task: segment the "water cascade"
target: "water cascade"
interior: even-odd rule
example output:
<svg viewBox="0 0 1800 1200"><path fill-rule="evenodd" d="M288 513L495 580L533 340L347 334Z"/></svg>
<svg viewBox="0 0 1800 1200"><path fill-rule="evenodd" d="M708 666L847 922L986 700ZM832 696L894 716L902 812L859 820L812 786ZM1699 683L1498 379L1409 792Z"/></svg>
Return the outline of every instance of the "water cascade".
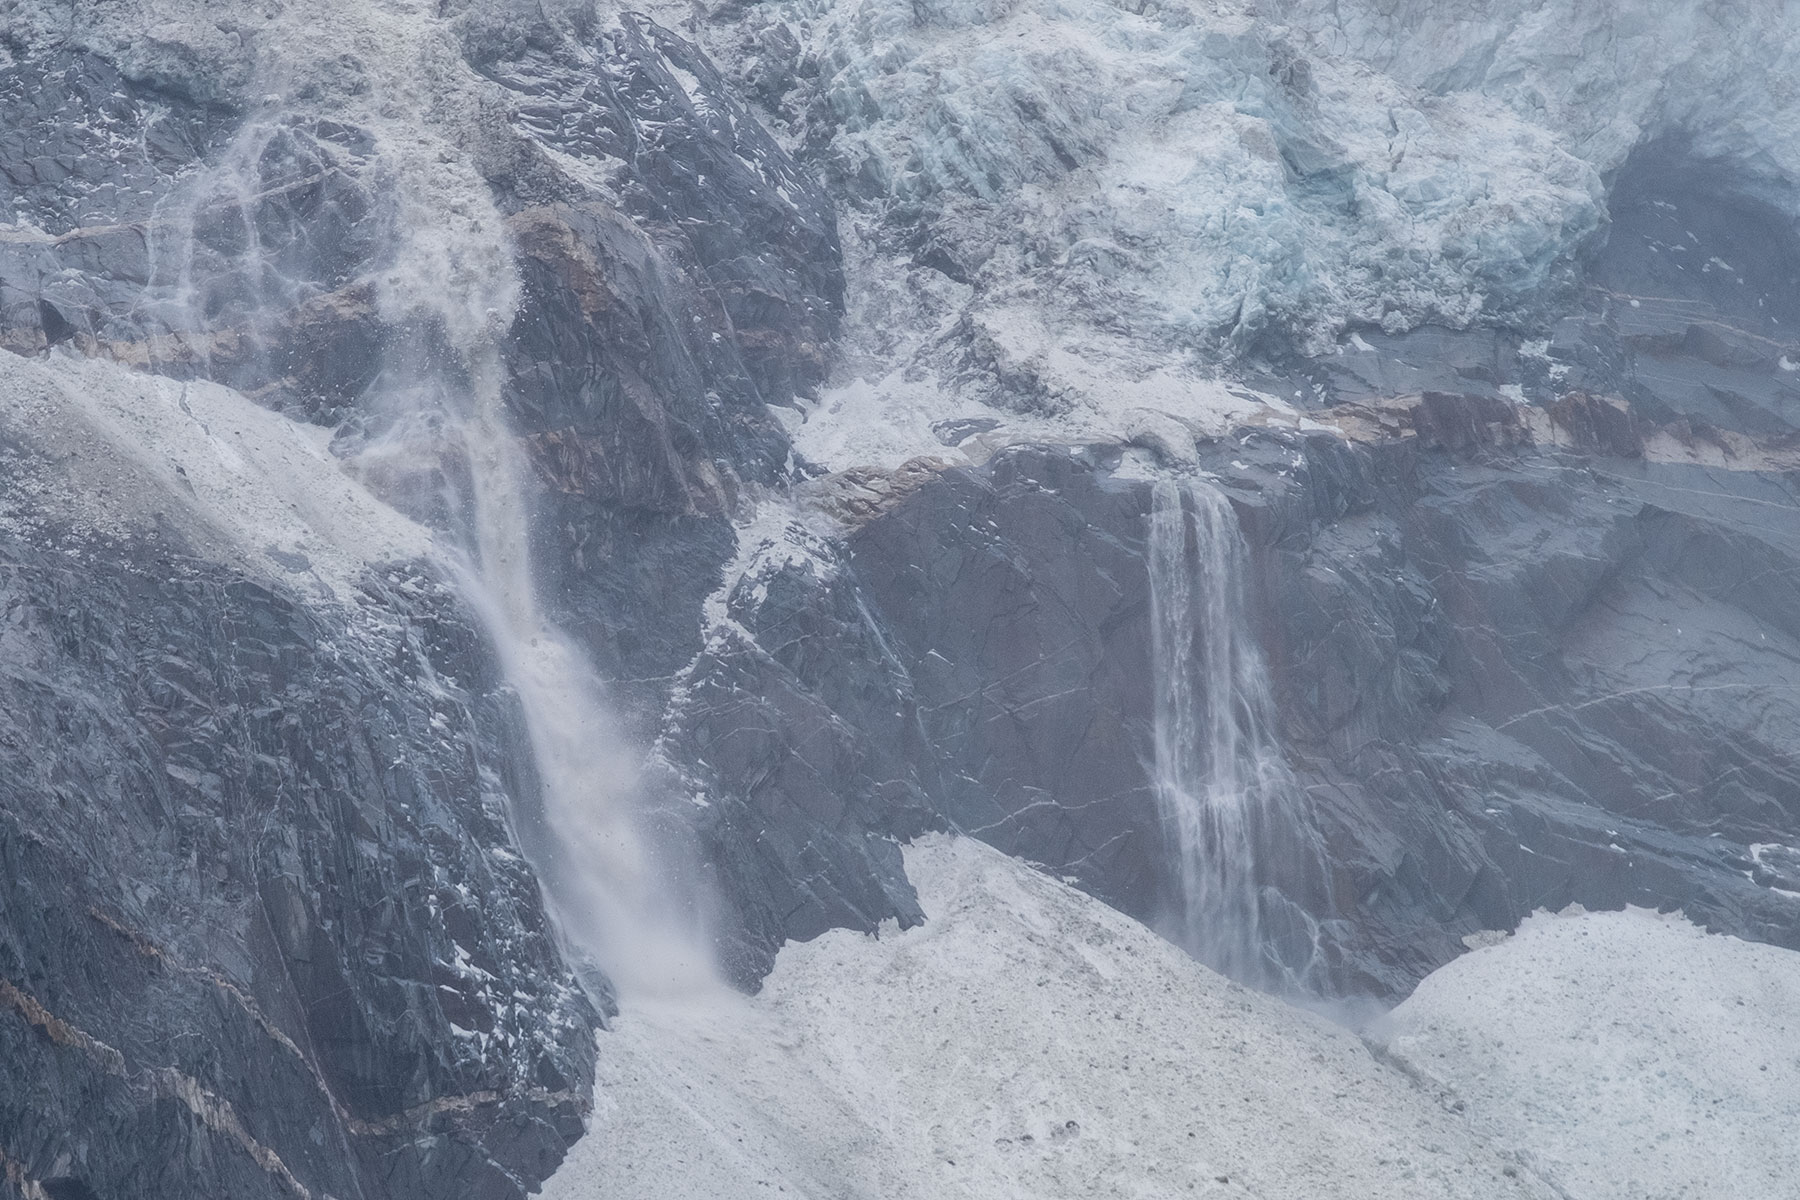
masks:
<svg viewBox="0 0 1800 1200"><path fill-rule="evenodd" d="M1179 897L1168 933L1208 965L1255 987L1300 991L1312 984L1316 924L1288 893L1322 882L1321 857L1304 793L1295 782L1272 733L1273 703L1267 670L1247 622L1246 552L1231 506L1219 491L1199 478L1161 477L1154 486L1148 549L1154 665L1154 784L1163 823L1178 858Z"/></svg>
<svg viewBox="0 0 1800 1200"><path fill-rule="evenodd" d="M669 875L640 825L636 757L616 733L600 681L582 650L543 611L531 564L534 480L521 442L506 420L501 346L518 302L519 282L504 224L487 187L433 113L476 110L473 100L426 111L472 79L423 3L360 12L361 22L314 47L314 26L338 26L344 14L334 5L295 15L270 42L295 52L259 65L259 76L271 90L266 111L240 129L216 160L175 189L147 223L150 282L138 316L151 331L151 364L178 373L205 373L247 386L272 376L270 332L291 324L304 304L360 291L372 295L386 334L377 381L355 401L364 432L347 440L351 469L380 494L439 528L440 564L483 624L523 714L541 792L543 821L514 820L565 939L628 997L713 988L716 976L694 906L670 894ZM315 121L307 103L285 101L282 92L320 89L309 56L345 39L381 50L365 60L376 87L335 98L361 128ZM314 221L339 235L335 247L297 241L280 206L265 203L308 188L316 189Z"/></svg>
<svg viewBox="0 0 1800 1200"><path fill-rule="evenodd" d="M548 840L532 848L553 908L567 935L601 964L616 987L633 998L709 990L718 984L696 911L681 905L638 822L636 762L613 728L602 684L581 649L544 614L531 568L531 476L519 444L505 420L498 353L486 346L472 356L468 408L451 428L468 464L468 545L456 560L461 589L482 619L523 712L541 785Z"/></svg>

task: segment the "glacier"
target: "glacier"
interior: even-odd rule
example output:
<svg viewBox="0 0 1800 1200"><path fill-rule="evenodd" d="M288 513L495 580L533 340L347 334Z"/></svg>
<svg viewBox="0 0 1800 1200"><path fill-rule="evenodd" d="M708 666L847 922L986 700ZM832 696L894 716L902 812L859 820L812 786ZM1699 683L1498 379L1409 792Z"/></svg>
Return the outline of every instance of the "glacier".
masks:
<svg viewBox="0 0 1800 1200"><path fill-rule="evenodd" d="M1359 331L1486 327L1546 331L1579 288L1585 264L1608 238L1610 190L1633 154L1671 151L1722 195L1766 204L1790 223L1800 214L1793 6L1783 3L1740 13L1697 2L1647 8L1629 3L1468 5L1317 3L912 3L786 3L680 25L744 77L782 82L762 89L771 126L822 162L845 200L846 255L854 280L835 410L872 388L882 407L1006 421L1008 411L1122 428L1125 411L1150 407L1215 425L1320 396L1282 367L1357 345ZM855 465L825 433L812 438L835 467Z"/></svg>
<svg viewBox="0 0 1800 1200"><path fill-rule="evenodd" d="M1561 0L776 0L742 7L540 0L297 0L224 7L187 0L16 0L0 10L0 774L0 1195L460 1196L805 1195L1514 1195L1610 1200L1657 1184L1756 1195L1800 1169L1756 1132L1793 1123L1793 1057L1774 1044L1795 998L1800 592L1797 7Z"/></svg>

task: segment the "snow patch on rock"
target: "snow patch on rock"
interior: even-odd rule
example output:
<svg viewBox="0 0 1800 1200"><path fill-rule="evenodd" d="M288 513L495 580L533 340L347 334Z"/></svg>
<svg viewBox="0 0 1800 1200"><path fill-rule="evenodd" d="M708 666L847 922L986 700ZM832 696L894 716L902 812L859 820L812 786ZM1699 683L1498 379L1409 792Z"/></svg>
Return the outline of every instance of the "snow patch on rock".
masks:
<svg viewBox="0 0 1800 1200"><path fill-rule="evenodd" d="M0 506L0 522L28 535L49 522L65 533L109 539L169 531L191 552L242 565L261 577L326 598L348 600L363 570L374 563L419 560L432 553L432 535L376 498L346 473L328 448L330 431L281 416L220 385L140 374L114 363L58 353L43 362L0 353L0 429L13 449Z"/></svg>

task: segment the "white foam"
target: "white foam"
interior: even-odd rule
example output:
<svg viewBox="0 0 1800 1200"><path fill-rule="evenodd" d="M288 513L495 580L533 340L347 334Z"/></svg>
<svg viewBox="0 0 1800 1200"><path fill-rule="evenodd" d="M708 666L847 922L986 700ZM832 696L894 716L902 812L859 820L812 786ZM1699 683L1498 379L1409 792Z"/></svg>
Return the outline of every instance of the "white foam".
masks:
<svg viewBox="0 0 1800 1200"><path fill-rule="evenodd" d="M1231 505L1219 489L1200 476L1163 478L1153 485L1146 556L1149 571L1155 705L1153 778L1158 806L1177 863L1183 904L1170 936L1206 963L1244 983L1292 994L1305 991L1308 972L1318 966L1316 921L1283 893L1283 886L1330 885L1326 851L1308 800L1273 736L1274 700L1263 655L1250 626L1247 552ZM1282 928L1310 931L1306 945L1275 934Z"/></svg>

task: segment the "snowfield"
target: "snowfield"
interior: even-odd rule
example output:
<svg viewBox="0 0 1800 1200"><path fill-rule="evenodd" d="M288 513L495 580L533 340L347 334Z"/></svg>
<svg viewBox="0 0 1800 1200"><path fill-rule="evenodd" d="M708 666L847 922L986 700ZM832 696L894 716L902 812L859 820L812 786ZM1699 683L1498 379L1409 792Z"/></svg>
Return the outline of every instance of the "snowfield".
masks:
<svg viewBox="0 0 1800 1200"><path fill-rule="evenodd" d="M798 1200L895 1200L1210 1196L1348 1200L1365 1197L1768 1198L1800 1176L1795 1154L1800 955L1704 934L1680 920L1640 912L1531 920L1519 936L1448 965L1380 1025L1397 1070L1344 1029L1221 979L1117 911L972 840L929 839L906 852L929 922L875 939L839 930L785 949L761 996L719 996L625 1015L603 1036L594 1126L541 1194L558 1200L794 1197Z"/></svg>
<svg viewBox="0 0 1800 1200"><path fill-rule="evenodd" d="M1800 1195L1800 953L1706 933L1679 916L1629 908L1625 912L1533 916L1511 940L1451 962L1429 978L1373 1032L1411 1073L1459 1098L1493 1145L1517 1151L1578 1200L1663 1200L1709 1198L1780 1198Z"/></svg>

